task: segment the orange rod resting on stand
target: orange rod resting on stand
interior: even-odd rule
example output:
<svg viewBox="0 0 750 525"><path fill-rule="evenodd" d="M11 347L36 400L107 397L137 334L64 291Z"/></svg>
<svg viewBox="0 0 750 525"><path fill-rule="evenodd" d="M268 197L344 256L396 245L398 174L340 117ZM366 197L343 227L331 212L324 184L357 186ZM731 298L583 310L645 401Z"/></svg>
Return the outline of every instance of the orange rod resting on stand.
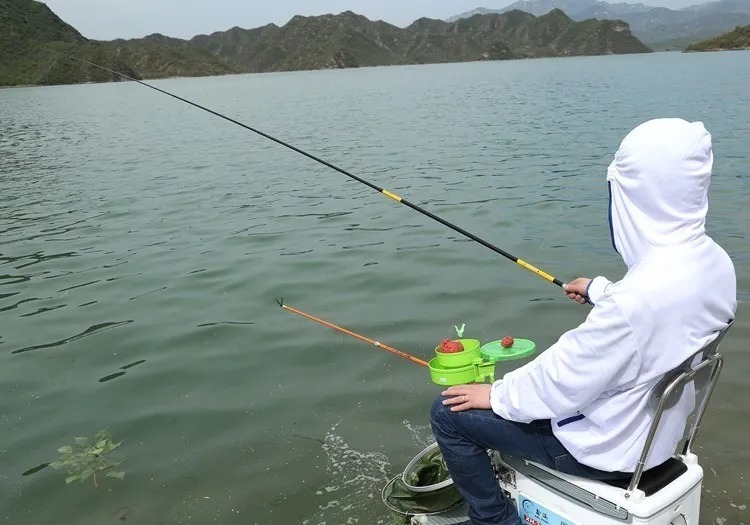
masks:
<svg viewBox="0 0 750 525"><path fill-rule="evenodd" d="M338 326L308 314L290 306L283 304L283 300L277 299L277 303L284 309L311 320L340 332L351 336L362 341L370 343L377 347L385 350L423 366L428 368L428 363L425 361L379 342Z"/></svg>

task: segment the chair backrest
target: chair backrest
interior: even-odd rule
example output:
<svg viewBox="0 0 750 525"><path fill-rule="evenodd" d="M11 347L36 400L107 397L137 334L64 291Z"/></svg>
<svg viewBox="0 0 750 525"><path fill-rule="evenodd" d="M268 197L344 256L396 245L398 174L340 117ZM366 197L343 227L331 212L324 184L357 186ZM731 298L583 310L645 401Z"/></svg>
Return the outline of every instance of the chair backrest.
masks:
<svg viewBox="0 0 750 525"><path fill-rule="evenodd" d="M702 371L707 371L705 384L695 385L696 395L696 404L695 417L688 431L682 454L687 456L691 447L723 365L723 357L718 351L720 343L733 324L732 319L727 326L707 345L666 375L654 388L649 402L654 412L654 418L636 470L633 475L628 490L632 491L638 486L656 432L662 416L665 410L674 406L681 397L686 385L695 380Z"/></svg>

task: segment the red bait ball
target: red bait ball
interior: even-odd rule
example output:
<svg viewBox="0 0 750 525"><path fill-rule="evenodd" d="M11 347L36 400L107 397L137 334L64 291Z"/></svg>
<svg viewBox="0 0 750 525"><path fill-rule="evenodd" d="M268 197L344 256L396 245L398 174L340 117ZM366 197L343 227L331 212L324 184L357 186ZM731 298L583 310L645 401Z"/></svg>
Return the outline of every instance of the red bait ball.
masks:
<svg viewBox="0 0 750 525"><path fill-rule="evenodd" d="M463 344L459 341L452 341L446 338L441 342L439 351L442 353L457 353L463 351Z"/></svg>

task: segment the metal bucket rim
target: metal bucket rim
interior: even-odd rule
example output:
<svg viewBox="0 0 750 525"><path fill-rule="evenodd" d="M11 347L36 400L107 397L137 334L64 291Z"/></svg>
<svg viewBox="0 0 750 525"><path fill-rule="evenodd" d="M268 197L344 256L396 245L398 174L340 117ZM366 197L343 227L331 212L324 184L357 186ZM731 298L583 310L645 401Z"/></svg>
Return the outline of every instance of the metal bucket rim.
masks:
<svg viewBox="0 0 750 525"><path fill-rule="evenodd" d="M452 477L449 477L445 480L439 483L427 486L413 486L408 483L407 479L407 475L420 459L437 448L438 448L438 443L434 442L413 458L403 471L402 475L402 481L408 489L414 492L423 493L435 491L446 487L453 484Z"/></svg>
<svg viewBox="0 0 750 525"><path fill-rule="evenodd" d="M388 509L397 514L406 517L417 515L412 513L404 511L393 506L391 503L387 501L386 490L401 476L397 475L388 481L381 491L381 499ZM460 500L459 502L444 509L431 512L419 512L418 515L430 516L431 515L438 515L454 508L461 504Z"/></svg>

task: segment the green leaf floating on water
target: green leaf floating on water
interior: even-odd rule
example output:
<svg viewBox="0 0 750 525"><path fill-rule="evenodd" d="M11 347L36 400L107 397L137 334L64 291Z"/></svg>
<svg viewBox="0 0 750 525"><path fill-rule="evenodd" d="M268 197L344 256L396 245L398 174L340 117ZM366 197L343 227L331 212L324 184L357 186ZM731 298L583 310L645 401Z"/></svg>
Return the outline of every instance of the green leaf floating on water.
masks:
<svg viewBox="0 0 750 525"><path fill-rule="evenodd" d="M66 470L68 475L65 479L66 484L79 480L83 482L91 477L94 485L98 486L97 478L107 477L111 478L124 479L124 472L115 471L114 468L120 465L123 461L113 461L105 456L120 446L122 441L116 443L111 440L111 436L105 431L99 431L92 440L87 437L74 437L74 445L66 445L57 449L61 455L57 461L50 463L51 467L60 470Z"/></svg>

